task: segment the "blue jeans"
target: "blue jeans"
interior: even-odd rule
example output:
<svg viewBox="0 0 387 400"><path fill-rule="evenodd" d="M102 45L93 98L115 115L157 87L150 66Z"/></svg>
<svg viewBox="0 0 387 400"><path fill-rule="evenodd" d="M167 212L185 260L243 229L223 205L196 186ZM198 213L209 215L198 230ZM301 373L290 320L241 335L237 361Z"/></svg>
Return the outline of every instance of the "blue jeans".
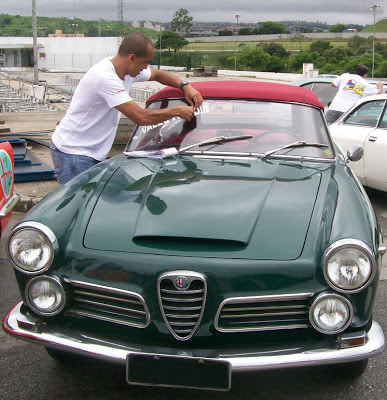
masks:
<svg viewBox="0 0 387 400"><path fill-rule="evenodd" d="M58 180L60 184L65 184L73 178L83 172L87 170L98 163L100 162L93 158L87 156L71 154L64 153L57 149L52 140L50 146L51 151L51 155Z"/></svg>

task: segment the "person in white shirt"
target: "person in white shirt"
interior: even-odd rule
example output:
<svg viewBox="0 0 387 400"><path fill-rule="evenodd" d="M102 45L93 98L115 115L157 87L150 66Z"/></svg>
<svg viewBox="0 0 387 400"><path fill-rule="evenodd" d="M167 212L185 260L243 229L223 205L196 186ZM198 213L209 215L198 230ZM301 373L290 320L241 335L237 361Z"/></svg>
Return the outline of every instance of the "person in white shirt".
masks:
<svg viewBox="0 0 387 400"><path fill-rule="evenodd" d="M154 49L150 40L140 32L133 32L124 38L119 48L117 55L112 58L105 58L89 69L77 86L68 109L65 115L53 133L50 146L51 154L59 183L63 184L106 158L114 140L121 113L138 125L154 125L177 116L188 121L192 119L195 111L203 101L201 94L187 82L183 81L177 76L165 71L150 68L149 63L153 57ZM165 85L176 87L182 90L189 105L160 109L145 109L138 105L129 95L129 91L133 83L148 80L157 81Z"/></svg>
<svg viewBox="0 0 387 400"><path fill-rule="evenodd" d="M364 96L379 94L381 94L383 89L383 82L376 82L377 89L365 79L369 69L364 65L358 65L356 68L355 74L345 73L336 78L330 85L334 87L338 87L338 91L330 104L325 116L328 124L335 122L343 113L350 109L355 102Z"/></svg>

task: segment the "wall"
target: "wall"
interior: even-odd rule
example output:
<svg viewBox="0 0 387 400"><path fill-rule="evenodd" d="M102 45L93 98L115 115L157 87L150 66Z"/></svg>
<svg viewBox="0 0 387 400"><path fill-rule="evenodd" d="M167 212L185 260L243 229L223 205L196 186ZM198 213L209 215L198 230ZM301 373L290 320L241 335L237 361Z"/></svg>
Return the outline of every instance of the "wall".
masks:
<svg viewBox="0 0 387 400"><path fill-rule="evenodd" d="M38 65L39 69L69 69L86 70L100 60L106 57L113 56L117 53L118 47L118 39L115 37L79 37L75 38L69 37L58 37L54 38L38 37ZM25 45L33 45L32 37L0 37L0 49L6 47ZM12 66L7 63L7 67Z"/></svg>

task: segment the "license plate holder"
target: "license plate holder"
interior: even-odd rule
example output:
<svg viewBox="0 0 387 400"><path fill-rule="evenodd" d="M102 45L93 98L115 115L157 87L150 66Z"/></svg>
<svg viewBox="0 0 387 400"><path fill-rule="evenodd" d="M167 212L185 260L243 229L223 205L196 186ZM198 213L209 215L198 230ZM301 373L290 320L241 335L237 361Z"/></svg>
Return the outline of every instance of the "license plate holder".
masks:
<svg viewBox="0 0 387 400"><path fill-rule="evenodd" d="M179 387L190 388L225 391L229 390L231 386L231 366L228 361L204 358L140 353L130 353L127 357L126 379L129 384L157 386Z"/></svg>

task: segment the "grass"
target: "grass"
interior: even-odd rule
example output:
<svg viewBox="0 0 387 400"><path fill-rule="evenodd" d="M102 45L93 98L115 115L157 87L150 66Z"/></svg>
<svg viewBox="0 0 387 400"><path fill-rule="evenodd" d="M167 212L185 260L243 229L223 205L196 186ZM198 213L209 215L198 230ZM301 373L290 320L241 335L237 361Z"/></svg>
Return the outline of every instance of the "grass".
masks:
<svg viewBox="0 0 387 400"><path fill-rule="evenodd" d="M243 44L248 47L254 47L262 43L270 43L268 42L259 42L261 41L253 42L244 42L242 37L237 43L235 42L192 42L184 47L184 51L189 52L201 51L212 52L218 52L235 51L236 46L237 44L239 48L242 43ZM282 45L287 51L308 51L311 43L315 42L315 40L296 41L276 40L275 42ZM329 43L335 47L342 46L346 47L346 40L334 40Z"/></svg>

